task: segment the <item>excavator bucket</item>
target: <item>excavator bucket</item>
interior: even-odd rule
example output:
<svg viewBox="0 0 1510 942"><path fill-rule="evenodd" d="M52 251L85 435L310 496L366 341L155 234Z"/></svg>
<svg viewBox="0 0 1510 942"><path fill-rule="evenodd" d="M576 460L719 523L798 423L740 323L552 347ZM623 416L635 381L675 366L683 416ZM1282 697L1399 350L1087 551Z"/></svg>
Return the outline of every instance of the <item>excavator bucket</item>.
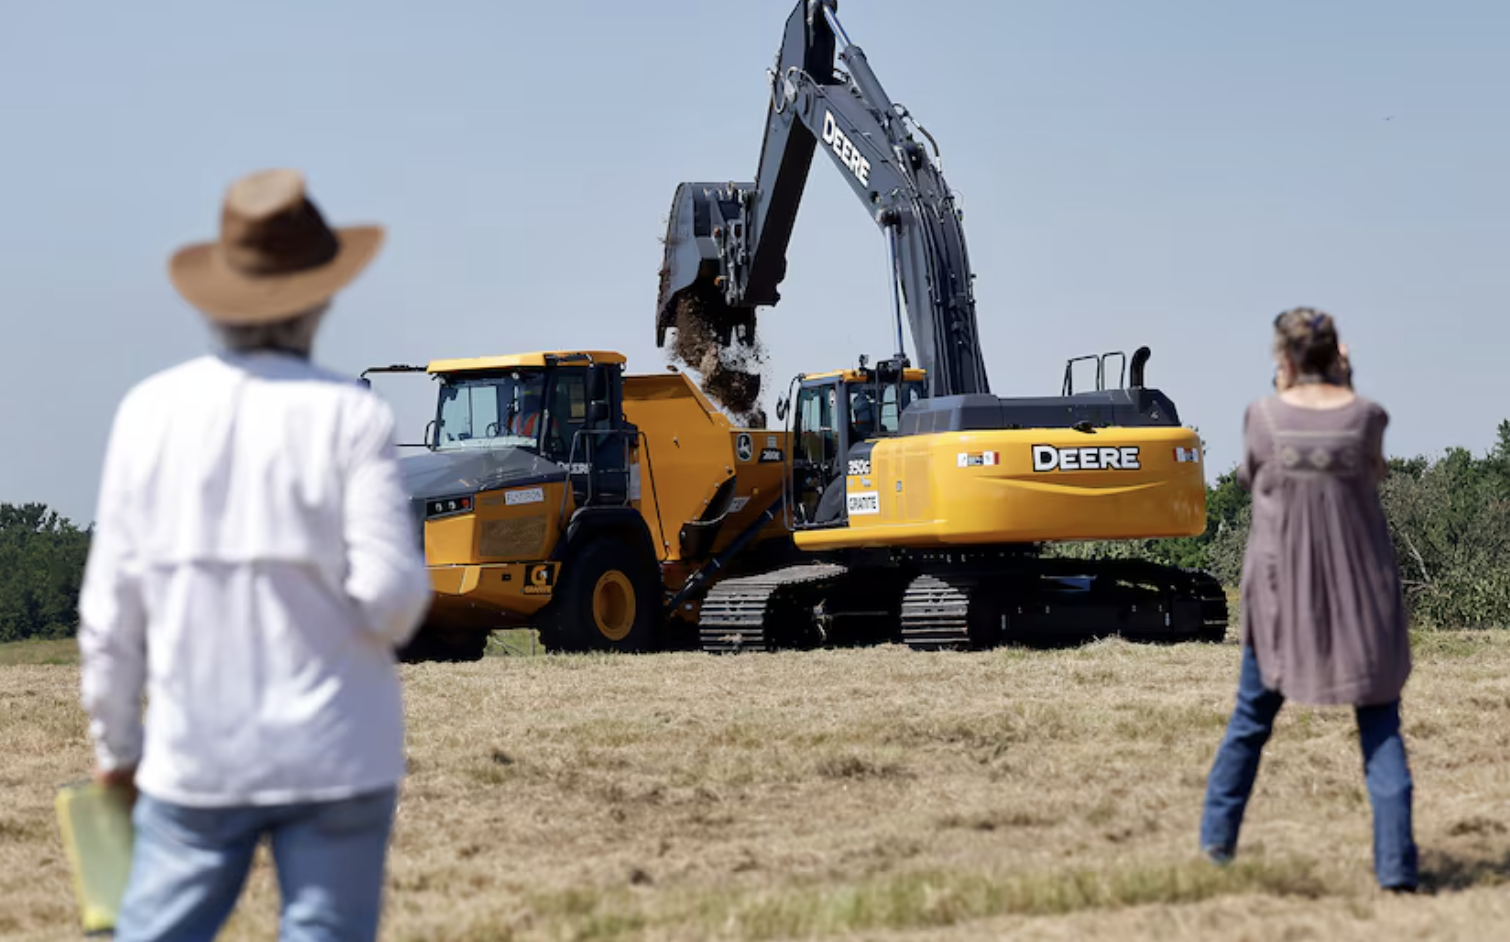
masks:
<svg viewBox="0 0 1510 942"><path fill-rule="evenodd" d="M678 327L678 314L690 305L697 306L722 347L731 344L736 328L753 339L754 308L732 307L724 289L728 279L720 277L721 253L742 240L744 222L741 193L752 191L754 184L682 183L675 192L668 221L657 306L656 331L657 347L665 347L667 328ZM731 268L742 262L736 255L727 261Z"/></svg>
<svg viewBox="0 0 1510 942"><path fill-rule="evenodd" d="M746 261L744 202L754 184L683 183L676 189L667 228L656 315L656 346L666 347L668 328L676 331L671 350L675 358L701 374L703 391L734 414L735 419L759 428L765 422L758 406L761 381L759 363L761 356L755 345L755 306L736 303L729 296L738 279L727 277Z"/></svg>

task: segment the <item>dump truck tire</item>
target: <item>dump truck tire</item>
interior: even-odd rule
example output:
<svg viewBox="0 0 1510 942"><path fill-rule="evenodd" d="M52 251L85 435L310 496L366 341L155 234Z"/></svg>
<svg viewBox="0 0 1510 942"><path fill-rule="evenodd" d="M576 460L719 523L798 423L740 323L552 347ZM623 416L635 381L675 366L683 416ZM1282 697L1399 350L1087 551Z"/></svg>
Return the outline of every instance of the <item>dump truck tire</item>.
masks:
<svg viewBox="0 0 1510 942"><path fill-rule="evenodd" d="M547 647L576 651L600 650L630 652L642 651L651 647L659 606L659 581L654 562L638 551L637 544L615 532L599 530L588 534L567 556L551 603L541 623L541 635Z"/></svg>

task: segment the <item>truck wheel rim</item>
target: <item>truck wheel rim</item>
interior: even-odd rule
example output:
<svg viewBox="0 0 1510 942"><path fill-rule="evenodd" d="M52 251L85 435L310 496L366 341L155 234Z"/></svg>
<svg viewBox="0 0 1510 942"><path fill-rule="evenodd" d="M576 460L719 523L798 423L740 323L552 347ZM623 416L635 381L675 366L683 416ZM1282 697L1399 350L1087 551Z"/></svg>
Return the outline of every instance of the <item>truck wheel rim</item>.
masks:
<svg viewBox="0 0 1510 942"><path fill-rule="evenodd" d="M594 588L592 604L595 625L600 634L612 641L621 641L628 635L633 624L636 612L636 602L632 585L626 576L616 570L611 570L602 575Z"/></svg>

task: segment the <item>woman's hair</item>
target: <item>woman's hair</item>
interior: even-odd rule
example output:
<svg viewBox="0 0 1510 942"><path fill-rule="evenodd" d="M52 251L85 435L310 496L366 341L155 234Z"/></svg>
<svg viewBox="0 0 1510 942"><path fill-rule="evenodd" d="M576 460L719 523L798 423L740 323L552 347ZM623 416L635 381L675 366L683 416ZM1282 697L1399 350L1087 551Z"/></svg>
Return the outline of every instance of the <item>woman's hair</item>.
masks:
<svg viewBox="0 0 1510 942"><path fill-rule="evenodd" d="M239 353L273 350L308 356L320 323L328 308L328 302L314 308L275 322L251 325L216 325L215 330L219 342L228 350Z"/></svg>
<svg viewBox="0 0 1510 942"><path fill-rule="evenodd" d="M1335 321L1330 315L1310 307L1298 307L1282 313L1275 318L1274 351L1276 355L1287 355L1294 366L1298 377L1326 378L1330 380L1340 369L1340 352Z"/></svg>

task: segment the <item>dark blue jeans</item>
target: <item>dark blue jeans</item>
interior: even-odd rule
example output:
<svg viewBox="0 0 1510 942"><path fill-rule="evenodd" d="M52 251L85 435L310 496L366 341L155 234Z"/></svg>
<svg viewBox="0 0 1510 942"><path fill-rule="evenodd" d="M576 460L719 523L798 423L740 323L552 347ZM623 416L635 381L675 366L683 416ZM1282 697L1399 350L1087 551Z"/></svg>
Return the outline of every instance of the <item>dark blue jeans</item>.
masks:
<svg viewBox="0 0 1510 942"><path fill-rule="evenodd" d="M1374 871L1380 886L1387 888L1414 888L1417 883L1417 849L1412 836L1412 781L1400 732L1399 700L1387 704L1355 707L1366 783L1373 814ZM1270 736L1276 716L1285 700L1281 694L1264 688L1254 651L1244 648L1236 705L1210 774L1200 835L1203 850L1227 857L1235 853L1240 826L1258 770L1262 750Z"/></svg>

